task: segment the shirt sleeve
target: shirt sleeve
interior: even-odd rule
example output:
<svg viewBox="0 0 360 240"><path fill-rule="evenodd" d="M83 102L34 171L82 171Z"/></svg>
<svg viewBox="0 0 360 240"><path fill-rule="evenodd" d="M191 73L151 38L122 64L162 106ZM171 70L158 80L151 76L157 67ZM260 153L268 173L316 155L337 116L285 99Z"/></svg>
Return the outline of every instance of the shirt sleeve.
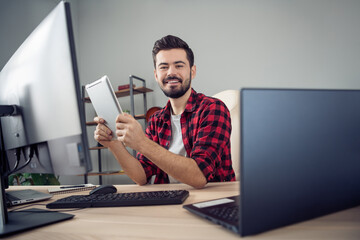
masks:
<svg viewBox="0 0 360 240"><path fill-rule="evenodd" d="M217 181L220 179L214 179L220 174L215 171L221 171L221 168L225 165L231 165L230 143L231 125L231 120L229 111L223 102L219 101L215 101L207 106L199 112L198 123L199 121L196 137L190 157L195 160L208 182L213 181Z"/></svg>
<svg viewBox="0 0 360 240"><path fill-rule="evenodd" d="M156 174L157 166L149 160L142 154L138 152L137 154L137 158L141 164L144 169L146 175L147 181L148 182L149 182L152 176ZM155 126L154 121L151 120L154 118L150 118L148 125L145 131L146 136L150 139L156 142L156 139L153 138L156 136L155 132L154 124Z"/></svg>

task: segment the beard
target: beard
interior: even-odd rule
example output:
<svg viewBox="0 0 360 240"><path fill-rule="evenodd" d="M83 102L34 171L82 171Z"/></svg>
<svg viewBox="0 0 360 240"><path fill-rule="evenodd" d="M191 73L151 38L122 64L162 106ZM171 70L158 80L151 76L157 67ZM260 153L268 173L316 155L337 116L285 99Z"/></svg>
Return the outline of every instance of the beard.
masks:
<svg viewBox="0 0 360 240"><path fill-rule="evenodd" d="M161 85L159 84L161 89L166 96L174 99L182 97L189 89L191 85L191 74L189 78L184 81L181 79L177 77L168 77L163 80L163 85ZM169 89L164 89L162 86L166 83L164 82L171 80L173 80L176 79L180 81L181 83L185 83L183 84L181 84L180 88L176 87L172 87Z"/></svg>

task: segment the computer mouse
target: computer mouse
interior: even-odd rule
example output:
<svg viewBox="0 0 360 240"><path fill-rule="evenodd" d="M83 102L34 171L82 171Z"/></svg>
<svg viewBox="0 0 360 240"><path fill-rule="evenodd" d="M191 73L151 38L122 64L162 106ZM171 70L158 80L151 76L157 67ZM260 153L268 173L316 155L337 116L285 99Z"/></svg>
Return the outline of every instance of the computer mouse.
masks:
<svg viewBox="0 0 360 240"><path fill-rule="evenodd" d="M116 187L112 185L101 185L97 187L90 191L89 195L96 194L101 194L116 193L117 191Z"/></svg>

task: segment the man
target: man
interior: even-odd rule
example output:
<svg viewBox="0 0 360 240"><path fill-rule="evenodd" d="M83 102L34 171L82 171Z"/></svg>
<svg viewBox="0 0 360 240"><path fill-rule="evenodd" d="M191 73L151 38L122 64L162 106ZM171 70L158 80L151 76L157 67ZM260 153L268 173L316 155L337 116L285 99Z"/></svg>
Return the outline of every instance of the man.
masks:
<svg viewBox="0 0 360 240"><path fill-rule="evenodd" d="M177 37L169 35L155 42L153 50L154 72L155 78L163 92L169 99L167 105L161 110L155 113L149 120L148 126L145 134L140 124L130 114L120 114L116 120L116 133L112 133L104 124L103 119L97 117L93 119L98 123L94 138L111 151L120 164L127 175L135 182L140 185L146 184L155 176L155 183L183 182L196 188L203 188L207 182L218 181L235 181L235 175L231 165L230 142L231 125L230 114L225 105L219 100L196 93L191 87L191 81L196 75L196 69L193 52L185 42ZM137 158L129 154L125 147L126 146L138 151ZM118 141L111 141L112 134L116 134Z"/></svg>

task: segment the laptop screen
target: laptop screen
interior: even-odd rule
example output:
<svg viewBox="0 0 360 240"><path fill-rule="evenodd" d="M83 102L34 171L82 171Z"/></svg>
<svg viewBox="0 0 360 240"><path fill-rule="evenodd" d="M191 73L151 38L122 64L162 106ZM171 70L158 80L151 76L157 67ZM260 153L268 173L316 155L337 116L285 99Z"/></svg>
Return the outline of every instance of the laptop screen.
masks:
<svg viewBox="0 0 360 240"><path fill-rule="evenodd" d="M305 220L358 205L360 204L360 91L354 90L297 90L275 89L242 89L241 94L241 219L240 231L244 235L253 234Z"/></svg>

